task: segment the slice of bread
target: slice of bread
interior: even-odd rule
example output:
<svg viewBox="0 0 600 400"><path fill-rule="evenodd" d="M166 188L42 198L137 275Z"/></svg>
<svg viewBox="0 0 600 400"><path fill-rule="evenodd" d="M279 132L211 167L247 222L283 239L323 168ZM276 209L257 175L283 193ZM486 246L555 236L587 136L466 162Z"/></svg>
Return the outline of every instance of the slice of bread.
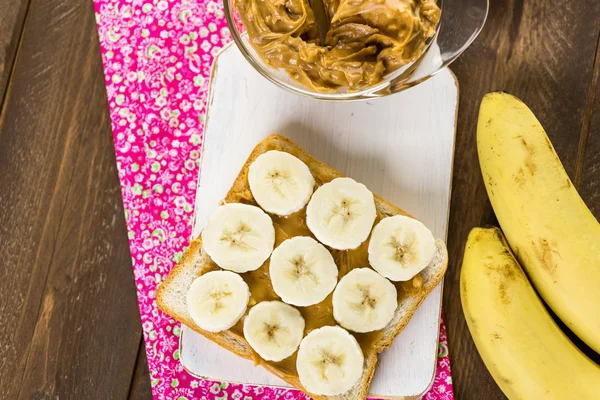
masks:
<svg viewBox="0 0 600 400"><path fill-rule="evenodd" d="M390 346L395 338L405 327L420 304L442 279L447 267L448 259L446 247L443 241L436 240L437 253L431 263L419 274L423 282L421 289L416 292L407 291L400 301L393 319L383 330L379 340L366 352L363 348L364 356L363 374L355 386L345 393L335 396L321 396L308 393L301 384L298 377L287 374L271 364L262 362L262 366L285 381L316 399L329 400L346 400L365 399L375 370L379 353ZM207 332L198 327L191 318L187 310L186 295L191 284L199 276L216 268L202 248L201 237L192 240L188 249L180 260L157 290L157 302L160 309L209 339L239 356L256 361L258 357L243 338L229 330L216 333ZM260 155L270 150L285 151L295 156L307 164L317 182L325 183L344 175L312 157L287 138L275 134L269 136L259 143L251 153L223 202L227 203L252 200L247 178L248 169L251 163ZM380 218L400 214L410 216L406 212L375 195L375 203Z"/></svg>

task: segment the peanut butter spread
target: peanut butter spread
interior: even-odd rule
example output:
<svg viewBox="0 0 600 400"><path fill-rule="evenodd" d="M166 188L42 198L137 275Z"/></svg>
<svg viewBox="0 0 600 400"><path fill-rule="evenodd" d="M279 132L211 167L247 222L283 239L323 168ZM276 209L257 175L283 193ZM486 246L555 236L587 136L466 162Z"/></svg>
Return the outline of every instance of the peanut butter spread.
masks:
<svg viewBox="0 0 600 400"><path fill-rule="evenodd" d="M251 295L248 308L262 301L280 300L272 286L269 273L269 259L259 269L241 274L241 276L248 285ZM285 240L295 236L307 236L314 237L306 224L306 206L298 212L286 217L271 215L275 229L275 248ZM333 317L332 292L326 299L319 303L308 307L297 307L305 320L305 335L315 329L329 325L338 325ZM338 280L353 269L369 266L368 259L368 239L357 248L352 250L338 250L330 249L339 271ZM253 197L249 187L247 175L247 165L242 172L242 179L237 179L228 196L228 202L238 202L258 206ZM296 362L297 350L293 355L279 362L275 362L263 360L258 354L254 353L254 360L256 364L269 364L288 377L297 377ZM396 287L399 302L407 293L416 294L421 290L423 283L421 276L417 275L412 280L404 282L392 282ZM367 333L359 333L351 332L356 338L365 354L370 354L374 350L374 343L378 342L382 335L381 330ZM243 330L243 318L229 330L244 342ZM324 184L335 178L336 176L327 177L325 181L320 180L313 172L316 184L315 188ZM218 266L213 263L204 271L219 270ZM384 217L378 209L375 225ZM283 150L274 145L267 150ZM317 165L308 164L312 172Z"/></svg>
<svg viewBox="0 0 600 400"><path fill-rule="evenodd" d="M382 80L385 75L417 59L425 49L428 39L434 35L440 18L440 10L435 0L323 0L330 21L330 28L326 36L325 46L321 46L315 18L307 0L235 0L234 4L247 31L251 44L263 60L274 68L285 70L295 80L314 90L325 92L334 91L341 87L357 88L374 85Z"/></svg>

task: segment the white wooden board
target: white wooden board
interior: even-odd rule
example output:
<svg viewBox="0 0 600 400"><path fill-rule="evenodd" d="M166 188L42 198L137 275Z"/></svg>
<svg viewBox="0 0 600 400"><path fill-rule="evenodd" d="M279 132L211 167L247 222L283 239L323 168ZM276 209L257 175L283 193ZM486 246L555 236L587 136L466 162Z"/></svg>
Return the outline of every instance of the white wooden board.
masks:
<svg viewBox="0 0 600 400"><path fill-rule="evenodd" d="M370 101L338 103L321 102L289 93L269 82L253 70L233 45L223 51L215 62L209 97L209 103L196 204L194 236L200 233L209 215L224 197L253 147L270 133L280 133L291 138L312 155L367 186L371 190L416 216L432 229L436 237L446 238L450 196L458 89L456 80L450 71L444 70L433 78L403 93ZM395 340L392 347L381 354L378 368L371 387L371 394L384 397L410 397L420 395L429 388L435 373L442 289L440 284L417 311L404 331ZM197 376L234 382L283 386L288 385L261 368L228 352L184 326L181 342L181 360L186 369Z"/></svg>

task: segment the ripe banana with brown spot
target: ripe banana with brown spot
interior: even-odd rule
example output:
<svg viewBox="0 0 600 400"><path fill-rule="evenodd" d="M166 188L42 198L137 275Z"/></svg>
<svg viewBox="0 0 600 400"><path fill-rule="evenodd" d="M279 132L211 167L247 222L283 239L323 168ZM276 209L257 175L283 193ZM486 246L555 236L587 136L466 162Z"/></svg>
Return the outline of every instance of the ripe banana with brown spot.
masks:
<svg viewBox="0 0 600 400"><path fill-rule="evenodd" d="M503 93L492 93L485 96L481 104L477 134L477 144L482 175L495 213L510 245L519 261L530 277L535 287L545 301L565 324L590 347L600 354L600 225L574 188L541 124L525 104L513 96Z"/></svg>
<svg viewBox="0 0 600 400"><path fill-rule="evenodd" d="M469 329L482 359L496 382L509 399L528 399L563 400L568 399L597 400L600 393L600 367L585 356L567 337L555 323L536 294L523 271L514 257L500 230L496 228L488 229L476 228L471 231L466 244L460 279L460 292L463 309Z"/></svg>

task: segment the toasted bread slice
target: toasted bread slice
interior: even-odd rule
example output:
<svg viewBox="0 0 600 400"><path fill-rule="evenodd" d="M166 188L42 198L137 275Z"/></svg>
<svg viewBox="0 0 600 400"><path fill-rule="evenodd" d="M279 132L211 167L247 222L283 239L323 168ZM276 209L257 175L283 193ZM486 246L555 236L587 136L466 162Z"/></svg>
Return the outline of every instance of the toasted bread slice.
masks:
<svg viewBox="0 0 600 400"><path fill-rule="evenodd" d="M324 400L346 400L365 399L375 370L379 353L390 346L397 335L403 330L418 307L441 280L447 268L448 260L446 246L442 240L436 241L437 252L431 263L419 274L423 282L421 289L417 292L407 292L401 299L393 319L382 331L379 340L367 350L363 349L364 356L363 374L355 386L345 393L335 396L321 396L308 393L301 384L297 376L288 374L269 363L260 363L263 367L290 384L317 399ZM191 318L187 310L186 295L191 284L199 276L214 269L214 265L202 248L201 237L192 240L188 249L180 260L157 290L157 301L159 308L174 318L216 343L241 357L257 361L257 356L243 338L229 330L216 333L207 332L198 327ZM317 182L325 183L344 175L327 165L313 158L287 138L275 134L267 137L257 145L250 155L223 202L228 203L240 201L240 193L243 199L252 199L248 184L247 175L249 166L259 155L274 149L287 152L295 156L307 164ZM399 214L411 216L403 210L374 195L377 212L381 218Z"/></svg>

